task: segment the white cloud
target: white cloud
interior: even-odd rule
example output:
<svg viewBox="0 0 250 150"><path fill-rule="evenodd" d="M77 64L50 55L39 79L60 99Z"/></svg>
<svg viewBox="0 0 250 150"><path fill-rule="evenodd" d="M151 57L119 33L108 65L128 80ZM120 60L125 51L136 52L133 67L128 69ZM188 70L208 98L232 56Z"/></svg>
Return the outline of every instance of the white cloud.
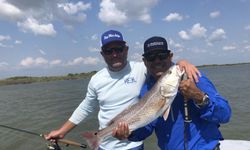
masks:
<svg viewBox="0 0 250 150"><path fill-rule="evenodd" d="M158 0L146 0L148 1L140 0L134 1L131 4L131 0L102 0L100 4L100 10L98 15L100 20L108 25L115 25L120 26L124 25L130 21L133 20L137 20L141 21L145 23L150 23L152 22L150 12L152 7L154 7L158 2Z"/></svg>
<svg viewBox="0 0 250 150"><path fill-rule="evenodd" d="M231 45L229 46L223 46L222 50L223 49L225 51L235 50L236 48L237 47Z"/></svg>
<svg viewBox="0 0 250 150"><path fill-rule="evenodd" d="M63 10L67 13L71 15L78 13L80 11L84 11L91 8L91 3L84 4L83 2L79 1L79 2L75 4L73 3L61 3L57 4L58 8L63 8Z"/></svg>
<svg viewBox="0 0 250 150"><path fill-rule="evenodd" d="M148 14L146 13L141 15L138 17L138 21L139 20L145 23L149 24L153 21L151 21L151 16Z"/></svg>
<svg viewBox="0 0 250 150"><path fill-rule="evenodd" d="M74 16L70 15L72 16L68 16L63 18L66 22L70 23L79 22L77 23L82 23L86 20L87 16L85 13L78 13L78 14Z"/></svg>
<svg viewBox="0 0 250 150"><path fill-rule="evenodd" d="M26 18L28 19L23 22L19 22L17 23L18 27L20 27L24 32L29 31L33 32L36 35L40 35L53 36L57 33L56 32L54 29L53 25L49 23L50 24L40 24L36 19L32 18Z"/></svg>
<svg viewBox="0 0 250 150"><path fill-rule="evenodd" d="M180 52L184 50L184 46L182 44L178 43L177 43L172 39L167 40L169 41L169 48L170 50L174 50L174 52L180 51L178 52ZM175 49L172 49L173 48Z"/></svg>
<svg viewBox="0 0 250 150"><path fill-rule="evenodd" d="M59 65L63 62L61 60L57 59L56 60L52 60L50 63L50 65Z"/></svg>
<svg viewBox="0 0 250 150"><path fill-rule="evenodd" d="M100 52L100 49L95 47L90 47L87 49L91 52Z"/></svg>
<svg viewBox="0 0 250 150"><path fill-rule="evenodd" d="M43 50L39 49L39 51L42 55L46 55L46 54Z"/></svg>
<svg viewBox="0 0 250 150"><path fill-rule="evenodd" d="M45 59L41 57L39 57L35 59L35 64L39 65L48 64L48 60Z"/></svg>
<svg viewBox="0 0 250 150"><path fill-rule="evenodd" d="M96 65L100 60L96 57L80 57L76 58L72 61L68 62L68 64L66 65L72 66L84 64L85 65Z"/></svg>
<svg viewBox="0 0 250 150"><path fill-rule="evenodd" d="M244 27L246 29L244 30L249 30L250 32L250 25L248 25Z"/></svg>
<svg viewBox="0 0 250 150"><path fill-rule="evenodd" d="M4 35L0 35L0 42L3 41L10 40L11 38L9 35L5 36Z"/></svg>
<svg viewBox="0 0 250 150"><path fill-rule="evenodd" d="M26 67L28 67L34 64L34 59L32 57L28 57L22 60L21 61L20 65Z"/></svg>
<svg viewBox="0 0 250 150"><path fill-rule="evenodd" d="M91 36L91 40L96 41L98 40L98 36L99 35L95 34Z"/></svg>
<svg viewBox="0 0 250 150"><path fill-rule="evenodd" d="M72 40L72 43L77 44L79 42L76 40Z"/></svg>
<svg viewBox="0 0 250 150"><path fill-rule="evenodd" d="M209 14L210 18L215 19L213 18L218 18L220 15L220 11L215 11L213 12L212 12Z"/></svg>
<svg viewBox="0 0 250 150"><path fill-rule="evenodd" d="M164 20L169 22L174 21L181 21L183 18L180 14L176 13L171 13L162 20Z"/></svg>
<svg viewBox="0 0 250 150"><path fill-rule="evenodd" d="M193 38L205 38L206 36L207 29L204 27L199 24L201 23L197 23L195 24L194 24L190 30L189 31L189 32L183 30L178 33L181 39L185 40L189 40Z"/></svg>
<svg viewBox="0 0 250 150"><path fill-rule="evenodd" d="M27 68L42 67L51 67L55 66L62 65L62 61L59 59L57 59L50 61L42 57L32 58L34 57L28 57L22 60L21 61L19 65L22 67Z"/></svg>
<svg viewBox="0 0 250 150"><path fill-rule="evenodd" d="M0 47L7 48L13 48L13 46L11 45L6 45L2 43L0 43Z"/></svg>
<svg viewBox="0 0 250 150"><path fill-rule="evenodd" d="M64 25L63 28L68 31L73 31L74 30L74 26L70 25Z"/></svg>
<svg viewBox="0 0 250 150"><path fill-rule="evenodd" d="M21 59L20 65L24 67L27 67L40 66L48 64L48 60L45 59L41 57L36 58L28 57L24 59L22 61Z"/></svg>
<svg viewBox="0 0 250 150"><path fill-rule="evenodd" d="M17 41L16 39L15 44L22 44L22 41L18 40Z"/></svg>
<svg viewBox="0 0 250 150"><path fill-rule="evenodd" d="M143 43L142 43L138 41L134 43L136 44L135 45L134 48L140 50L144 49L143 48Z"/></svg>
<svg viewBox="0 0 250 150"><path fill-rule="evenodd" d="M61 3L57 4L57 6L58 12L54 14L61 19L67 24L81 23L85 21L87 17L86 13L83 12L91 8L91 3L85 3L80 1L76 3ZM71 28L73 27L72 25Z"/></svg>
<svg viewBox="0 0 250 150"><path fill-rule="evenodd" d="M5 1L7 0L0 0L0 18L9 19L11 20L15 20L21 18L23 16L23 12L17 7L7 2Z"/></svg>
<svg viewBox="0 0 250 150"><path fill-rule="evenodd" d="M1 43L0 42L0 47L4 47L3 48L7 47L7 46Z"/></svg>
<svg viewBox="0 0 250 150"><path fill-rule="evenodd" d="M194 49L193 47L191 51L195 53L206 53L207 51L207 50L200 48L194 47Z"/></svg>
<svg viewBox="0 0 250 150"><path fill-rule="evenodd" d="M197 23L196 25L195 23L190 31L190 33L191 33L193 37L206 37L206 33L207 29L206 28L201 26L200 23Z"/></svg>
<svg viewBox="0 0 250 150"><path fill-rule="evenodd" d="M212 33L208 38L208 42L211 43L218 41L220 41L226 38L226 31L225 33L224 29L220 28L218 29L217 29L213 32Z"/></svg>
<svg viewBox="0 0 250 150"><path fill-rule="evenodd" d="M99 59L95 57L85 57L84 62L83 60L83 64L88 65L97 65L97 64L99 61Z"/></svg>
<svg viewBox="0 0 250 150"><path fill-rule="evenodd" d="M243 40L244 45L245 44L249 42L248 40Z"/></svg>
<svg viewBox="0 0 250 150"><path fill-rule="evenodd" d="M250 45L246 45L244 48L245 50L250 51Z"/></svg>
<svg viewBox="0 0 250 150"><path fill-rule="evenodd" d="M0 71L5 71L10 69L10 67L8 63L6 62L0 62Z"/></svg>
<svg viewBox="0 0 250 150"><path fill-rule="evenodd" d="M126 16L125 12L120 11L117 7L115 3L110 0L102 0L101 4L100 5L101 8L99 13L98 15L100 20L108 24L109 25L121 25L127 22L128 20L127 16Z"/></svg>
<svg viewBox="0 0 250 150"><path fill-rule="evenodd" d="M7 62L0 62L0 68L1 68L5 67L9 65Z"/></svg>
<svg viewBox="0 0 250 150"><path fill-rule="evenodd" d="M4 19L10 21L15 21L22 31L31 31L38 35L55 35L55 31L53 25L53 21L62 21L65 27L71 25L72 29L74 27L73 25L77 23L82 23L87 19L87 15L83 12L91 8L91 3L85 3L81 1L75 2L77 3L71 2L67 2L60 0L43 0L39 1L35 0L21 0L23 1L17 0L0 0L0 19ZM33 24L35 19L38 28L37 31L33 28L27 27L32 22ZM47 30L45 31L39 31L41 30ZM32 18L33 20L29 19Z"/></svg>
<svg viewBox="0 0 250 150"><path fill-rule="evenodd" d="M178 33L181 39L186 40L190 40L192 38L186 33L188 32L181 30L183 31L181 31Z"/></svg>
<svg viewBox="0 0 250 150"><path fill-rule="evenodd" d="M140 61L138 62L142 61L142 54L138 53L135 53L131 55L130 59L134 61Z"/></svg>
<svg viewBox="0 0 250 150"><path fill-rule="evenodd" d="M6 41L11 40L11 37L8 35L4 36L6 35L0 35L0 43L0 47L7 48L12 48L13 46L12 45L8 45L1 43L2 42Z"/></svg>
<svg viewBox="0 0 250 150"><path fill-rule="evenodd" d="M83 57L79 57L77 58L76 58L72 61L71 61L67 64L72 65L77 65L81 64L84 60L84 58Z"/></svg>

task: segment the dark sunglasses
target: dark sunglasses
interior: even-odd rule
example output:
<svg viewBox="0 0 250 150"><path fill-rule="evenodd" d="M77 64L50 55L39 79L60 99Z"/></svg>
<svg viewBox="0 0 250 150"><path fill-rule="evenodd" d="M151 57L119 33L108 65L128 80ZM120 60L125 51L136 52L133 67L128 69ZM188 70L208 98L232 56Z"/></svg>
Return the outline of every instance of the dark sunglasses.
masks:
<svg viewBox="0 0 250 150"><path fill-rule="evenodd" d="M109 48L105 48L102 50L105 55L110 55L115 51L117 53L122 53L124 49L124 46L120 46L122 47L115 47Z"/></svg>
<svg viewBox="0 0 250 150"><path fill-rule="evenodd" d="M156 60L158 57L159 60L163 60L167 59L167 58L169 55L169 53L158 53L156 54L152 54L144 56L146 60L152 62Z"/></svg>

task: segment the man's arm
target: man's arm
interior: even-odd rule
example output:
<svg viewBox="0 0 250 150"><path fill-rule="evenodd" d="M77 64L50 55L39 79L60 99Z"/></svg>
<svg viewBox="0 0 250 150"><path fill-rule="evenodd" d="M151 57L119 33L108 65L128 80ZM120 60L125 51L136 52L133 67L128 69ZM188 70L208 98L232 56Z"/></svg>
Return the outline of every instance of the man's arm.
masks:
<svg viewBox="0 0 250 150"><path fill-rule="evenodd" d="M91 82L89 82L85 99L84 99L76 109L71 116L59 129L52 131L47 135L45 135L45 138L48 140L52 140L64 138L65 135L69 132L83 120L87 117L89 113L93 111L96 104L96 95L92 82L93 84L92 77L90 81Z"/></svg>
<svg viewBox="0 0 250 150"><path fill-rule="evenodd" d="M231 116L231 109L228 103L217 91L215 87L209 79L203 74L201 78L199 78L199 82L196 84L194 83L190 80L183 80L180 85L179 88L184 97L189 98L187 99L192 99L196 105L199 109L201 115L200 116L201 118L206 120L209 121L217 123L224 123L228 122ZM199 106L204 100L204 96L207 95L209 99L208 103L203 104L205 105Z"/></svg>

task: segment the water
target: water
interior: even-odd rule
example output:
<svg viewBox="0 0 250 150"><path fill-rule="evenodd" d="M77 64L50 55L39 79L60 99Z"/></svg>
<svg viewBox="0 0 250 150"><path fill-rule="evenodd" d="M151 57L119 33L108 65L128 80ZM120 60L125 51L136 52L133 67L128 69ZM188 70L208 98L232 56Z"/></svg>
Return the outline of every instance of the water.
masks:
<svg viewBox="0 0 250 150"><path fill-rule="evenodd" d="M22 129L29 130L38 133L46 133L53 129L57 128L63 124L82 100L85 95L88 79L81 80L59 81L44 83L40 83L21 85L0 86L0 124L3 124ZM225 139L233 139L250 140L250 129L249 125L250 111L249 107L250 105L250 80L248 80L250 73L250 64L245 65L210 67L203 68L201 69L213 82L218 90L229 102L232 108L233 114L230 123L220 126ZM18 132L0 127L0 150L45 150L47 142L40 137ZM83 131L90 130L94 130L98 128L96 113L95 112L65 137L78 142L85 143L80 134ZM145 143L146 150L157 149L155 136L151 136ZM80 148L68 147L63 145L62 150L77 150Z"/></svg>

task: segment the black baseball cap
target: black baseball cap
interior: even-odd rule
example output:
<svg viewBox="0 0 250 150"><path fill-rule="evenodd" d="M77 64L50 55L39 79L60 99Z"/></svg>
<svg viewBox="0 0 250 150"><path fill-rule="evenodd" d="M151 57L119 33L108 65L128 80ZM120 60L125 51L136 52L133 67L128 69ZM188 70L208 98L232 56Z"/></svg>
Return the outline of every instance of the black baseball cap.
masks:
<svg viewBox="0 0 250 150"><path fill-rule="evenodd" d="M154 53L169 53L172 51L168 49L168 45L166 39L162 37L156 36L154 36L148 39L144 42L144 52L143 56L144 56Z"/></svg>

